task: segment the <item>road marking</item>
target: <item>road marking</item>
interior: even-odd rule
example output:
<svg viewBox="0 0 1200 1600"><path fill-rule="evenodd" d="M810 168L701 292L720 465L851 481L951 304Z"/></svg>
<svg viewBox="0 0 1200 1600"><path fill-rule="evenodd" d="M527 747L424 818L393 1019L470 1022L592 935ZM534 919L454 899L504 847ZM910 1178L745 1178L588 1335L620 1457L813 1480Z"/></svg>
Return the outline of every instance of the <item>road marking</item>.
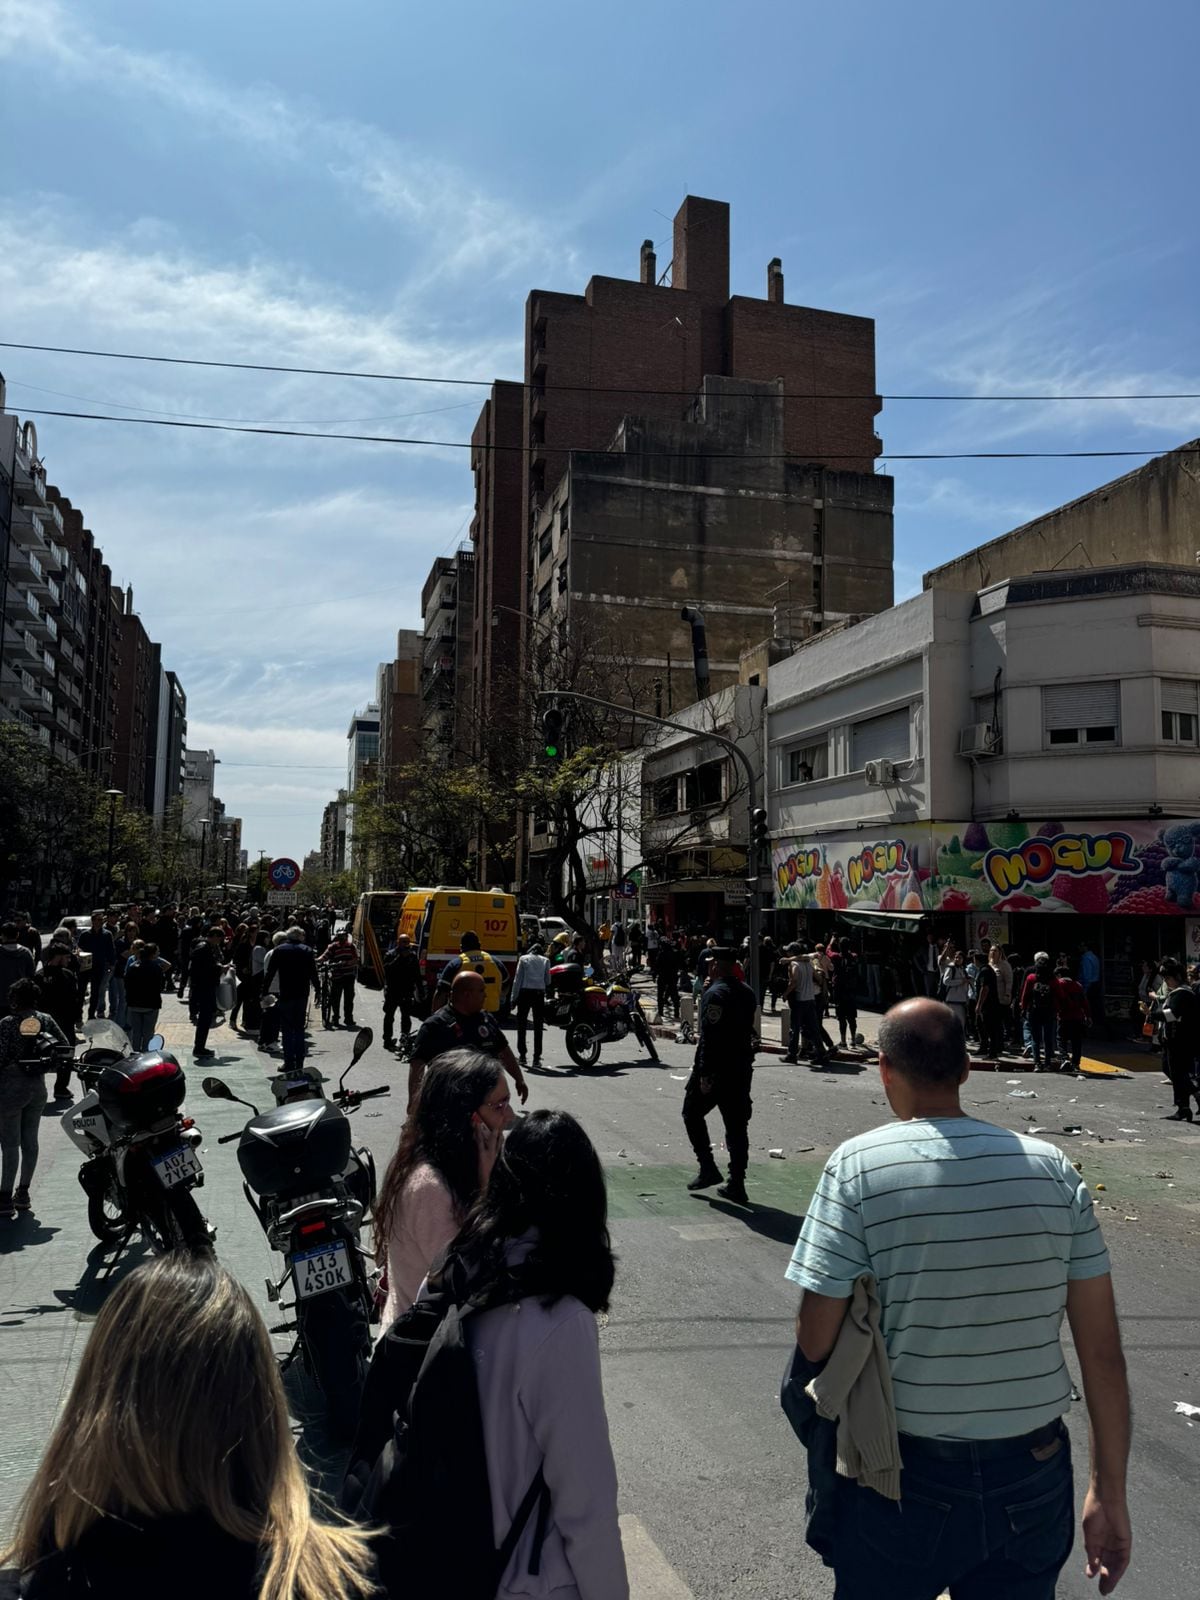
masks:
<svg viewBox="0 0 1200 1600"><path fill-rule="evenodd" d="M629 1578L631 1600L694 1600L693 1593L670 1565L638 1516L626 1513L618 1518Z"/></svg>

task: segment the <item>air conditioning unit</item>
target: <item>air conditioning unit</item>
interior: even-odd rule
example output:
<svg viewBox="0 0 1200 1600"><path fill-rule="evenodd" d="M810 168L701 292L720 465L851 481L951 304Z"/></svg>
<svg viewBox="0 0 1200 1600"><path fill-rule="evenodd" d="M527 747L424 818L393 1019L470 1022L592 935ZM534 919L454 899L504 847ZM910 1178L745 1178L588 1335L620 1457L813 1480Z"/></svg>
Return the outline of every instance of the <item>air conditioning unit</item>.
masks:
<svg viewBox="0 0 1200 1600"><path fill-rule="evenodd" d="M959 746L959 755L969 758L991 757L1000 753L1000 736L991 723L979 723L964 728L960 731Z"/></svg>
<svg viewBox="0 0 1200 1600"><path fill-rule="evenodd" d="M871 787L884 787L895 782L895 766L892 761L885 759L866 762L864 768L865 783Z"/></svg>

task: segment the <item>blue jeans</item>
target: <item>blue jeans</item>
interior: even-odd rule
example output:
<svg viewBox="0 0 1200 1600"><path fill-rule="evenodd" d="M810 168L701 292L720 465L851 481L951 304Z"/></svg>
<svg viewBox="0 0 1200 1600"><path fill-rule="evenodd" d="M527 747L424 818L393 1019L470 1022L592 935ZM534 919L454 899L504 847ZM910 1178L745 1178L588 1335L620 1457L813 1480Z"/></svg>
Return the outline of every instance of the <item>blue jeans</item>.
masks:
<svg viewBox="0 0 1200 1600"><path fill-rule="evenodd" d="M825 1060L825 1051L821 1035L818 1007L815 1000L800 1000L794 995L789 998L790 1025L787 1057L797 1057L802 1041L810 1047L813 1061L818 1062Z"/></svg>
<svg viewBox="0 0 1200 1600"><path fill-rule="evenodd" d="M1055 1020L1053 1016L1042 1018L1030 1016L1028 1020L1031 1037L1035 1067L1044 1064L1048 1065L1053 1061L1055 1044Z"/></svg>
<svg viewBox="0 0 1200 1600"><path fill-rule="evenodd" d="M125 1029L127 1012L125 983L124 978L113 973L109 978L107 988L109 1016L119 1028Z"/></svg>
<svg viewBox="0 0 1200 1600"><path fill-rule="evenodd" d="M279 1022L285 1069L289 1067L300 1067L303 1063L306 1053L305 1017L306 999L286 999L280 998L276 1008Z"/></svg>
<svg viewBox="0 0 1200 1600"><path fill-rule="evenodd" d="M1057 1578L1070 1553L1074 1540L1073 1487L1069 1441L1063 1428L1055 1454L1044 1460L1046 1445L1035 1454L1027 1447L999 1457L974 1455L970 1445L958 1445L959 1459L940 1459L926 1455L902 1436L901 1500L898 1505L848 1479L839 1478L834 1542L835 1600L935 1600L948 1587L953 1600L1053 1600Z"/></svg>

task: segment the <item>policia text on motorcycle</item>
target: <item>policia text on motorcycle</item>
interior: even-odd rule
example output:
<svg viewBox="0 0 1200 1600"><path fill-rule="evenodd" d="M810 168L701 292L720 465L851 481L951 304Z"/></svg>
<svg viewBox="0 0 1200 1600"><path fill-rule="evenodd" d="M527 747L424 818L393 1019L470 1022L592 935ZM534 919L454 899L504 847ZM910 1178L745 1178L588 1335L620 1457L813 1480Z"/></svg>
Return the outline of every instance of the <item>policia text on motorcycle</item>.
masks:
<svg viewBox="0 0 1200 1600"><path fill-rule="evenodd" d="M721 1111L729 1160L729 1180L717 1190L723 1198L745 1206L750 1203L744 1186L749 1154L748 1130L752 1111L751 1088L754 1052L757 1042L754 1031L756 1000L751 988L736 977L734 952L726 948L712 951L713 980L701 998L698 1041L693 1068L685 1089L682 1117L701 1170L688 1186L694 1192L721 1183L722 1175L715 1162L705 1117L714 1109Z"/></svg>

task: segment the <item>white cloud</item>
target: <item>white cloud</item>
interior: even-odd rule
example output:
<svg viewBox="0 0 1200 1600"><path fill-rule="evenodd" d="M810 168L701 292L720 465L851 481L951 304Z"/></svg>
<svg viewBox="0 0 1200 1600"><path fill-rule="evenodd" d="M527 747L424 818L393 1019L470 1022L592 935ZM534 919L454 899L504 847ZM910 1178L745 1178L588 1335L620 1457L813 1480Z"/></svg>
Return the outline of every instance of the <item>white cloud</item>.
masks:
<svg viewBox="0 0 1200 1600"><path fill-rule="evenodd" d="M410 286L411 293L455 275L484 271L490 280L542 267L571 265L573 253L554 225L537 217L525 207L483 193L451 165L396 141L376 125L322 116L314 106L298 103L268 83L245 83L235 88L219 82L181 55L148 52L106 42L90 32L79 11L52 0L6 0L0 15L0 58L32 55L63 77L138 101L156 100L171 114L188 118L202 135L254 147L264 158L328 176L370 209L406 227L421 250Z"/></svg>

